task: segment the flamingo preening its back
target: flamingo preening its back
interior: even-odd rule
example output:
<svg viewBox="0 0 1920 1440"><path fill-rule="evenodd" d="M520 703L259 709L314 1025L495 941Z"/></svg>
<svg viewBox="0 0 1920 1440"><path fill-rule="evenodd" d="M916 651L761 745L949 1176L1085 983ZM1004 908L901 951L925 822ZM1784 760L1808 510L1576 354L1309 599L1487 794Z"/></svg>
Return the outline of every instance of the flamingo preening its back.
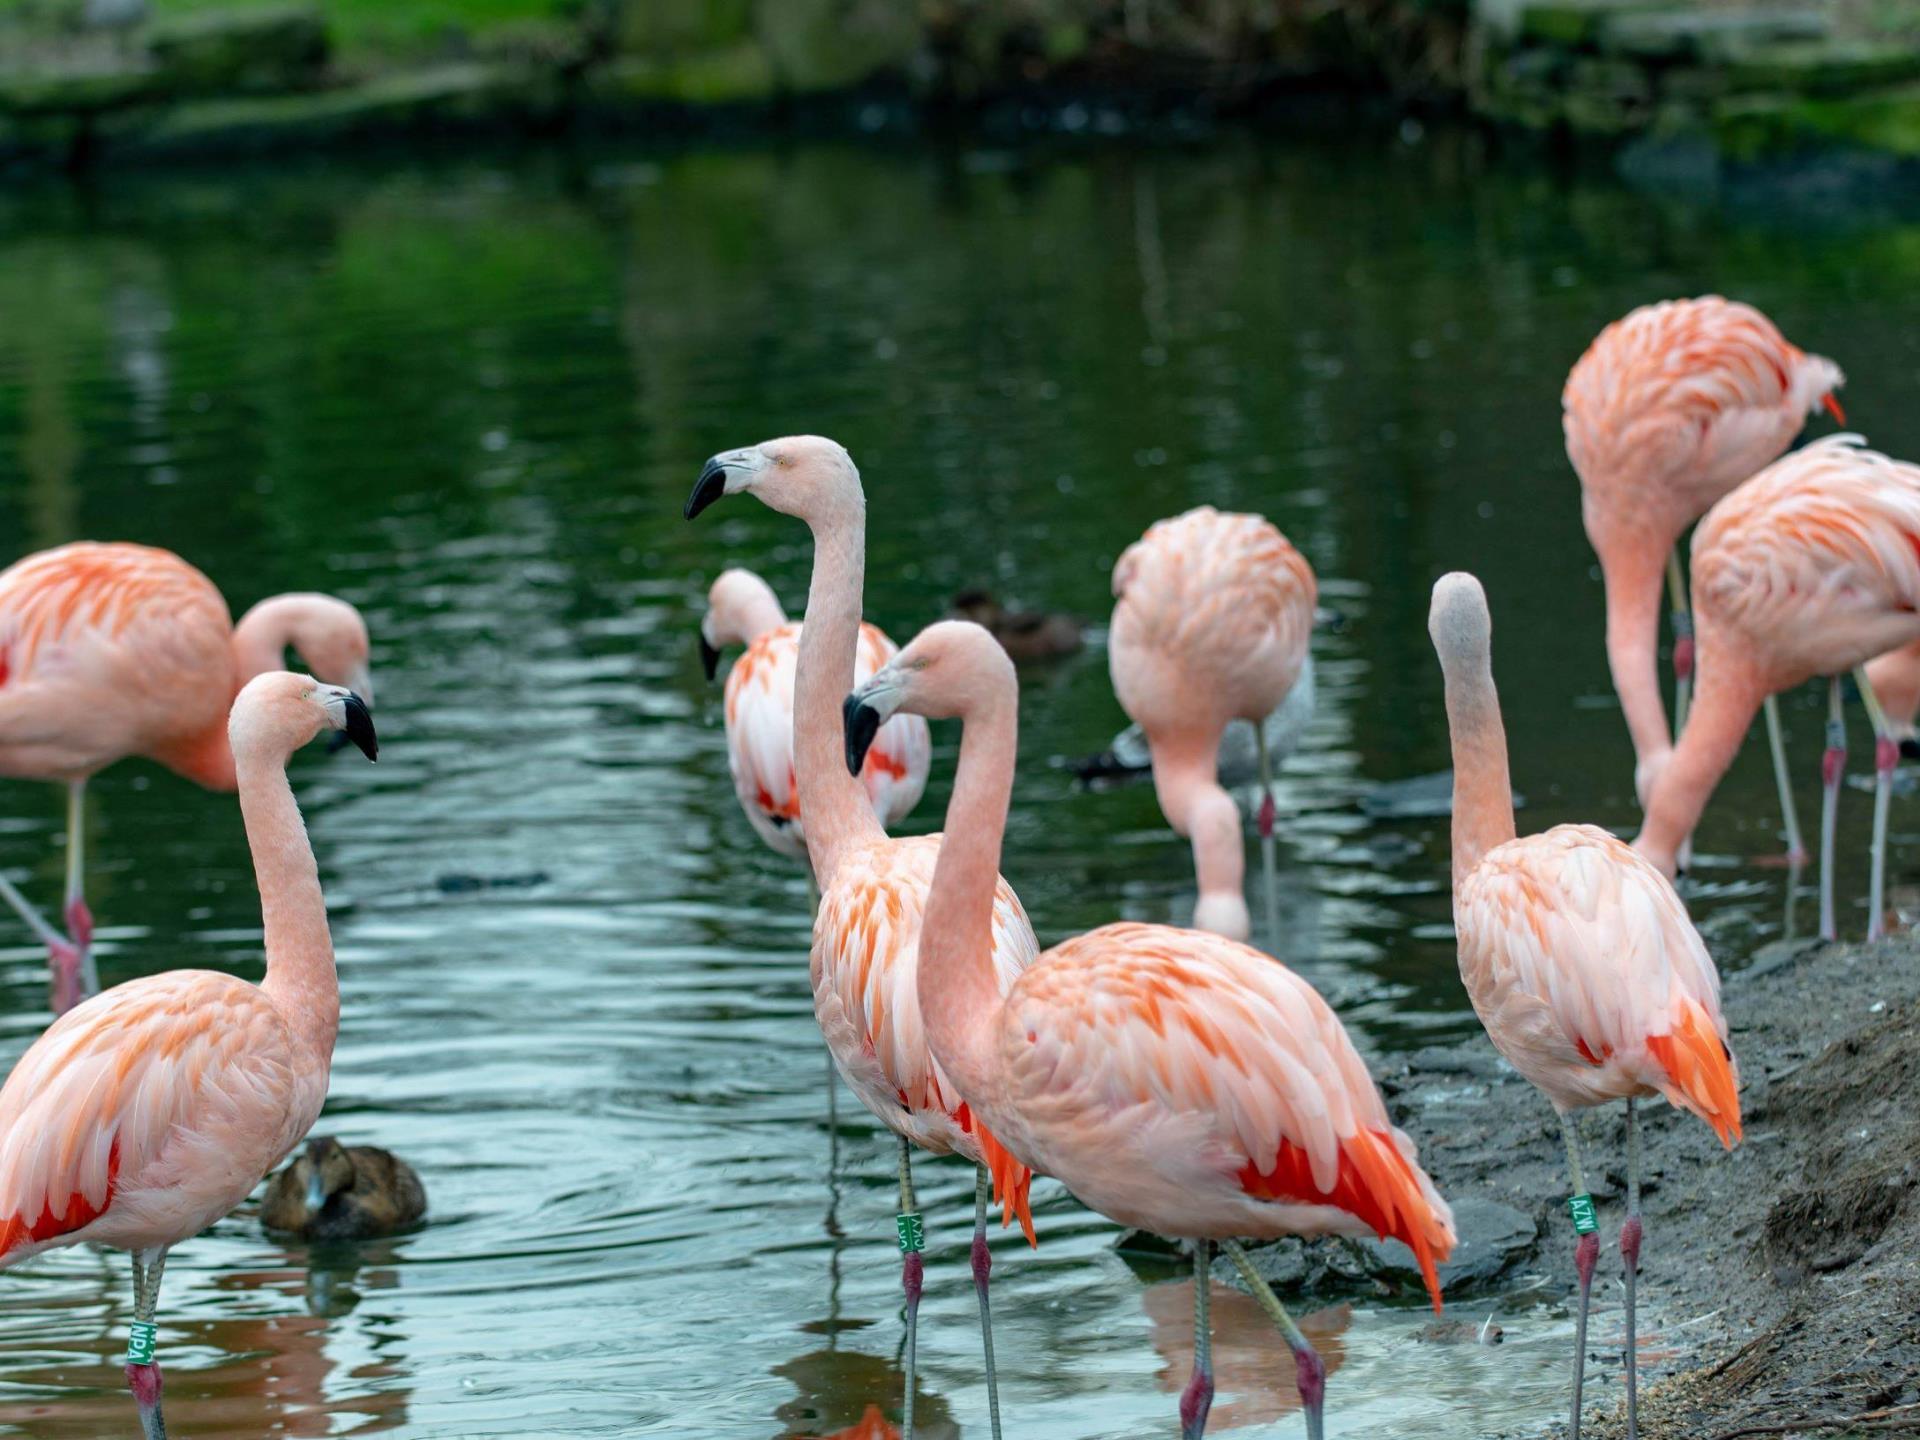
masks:
<svg viewBox="0 0 1920 1440"><path fill-rule="evenodd" d="M64 936L1 876L0 894L48 945L53 970L52 1003L56 1015L99 989L91 952L92 918L84 899L83 789L91 775L130 755L150 758L211 789L233 790L237 772L227 733L229 708L243 685L258 674L279 670L290 646L319 677L372 701L367 627L351 604L319 594L285 594L258 603L235 626L220 592L205 575L171 552L132 544L82 542L32 554L0 573L0 776L65 782L69 796Z"/></svg>
<svg viewBox="0 0 1920 1440"><path fill-rule="evenodd" d="M291 754L325 729L341 731L373 758L378 749L369 712L356 695L297 674L268 673L251 681L232 706L230 754L262 901L267 969L259 986L224 973L180 969L128 982L78 1005L56 1020L16 1063L0 1093L0 1268L12 1267L51 1247L90 1243L131 1251L136 1289L127 1373L147 1440L164 1440L160 1369L154 1358L155 1313L167 1249L199 1233L238 1204L312 1126L325 1100L339 1016L339 997L329 930L316 864L285 770Z"/></svg>
<svg viewBox="0 0 1920 1440"><path fill-rule="evenodd" d="M794 692L802 625L788 622L776 596L760 575L735 567L722 572L711 585L701 628L701 654L709 679L714 678L722 651L736 644L747 647L729 669L724 689L724 722L730 771L739 803L759 836L775 852L798 860L806 857L805 824L800 805L794 754ZM860 778L873 812L885 829L909 815L923 794L930 766L930 738L924 721L908 716L882 733ZM855 676L865 679L889 659L898 648L877 626L862 623L856 655Z"/></svg>
<svg viewBox="0 0 1920 1440"><path fill-rule="evenodd" d="M1636 1098L1658 1095L1704 1119L1729 1148L1742 1136L1736 1071L1720 1009L1718 972L1671 884L1654 866L1605 830L1572 824L1516 839L1505 734L1491 669L1491 624L1484 593L1472 575L1445 576L1435 585L1428 627L1442 666L1454 763L1452 827L1454 912L1461 974L1475 1011L1500 1053L1551 1101L1560 1117L1571 1171L1579 1294L1571 1429L1579 1433L1588 1303L1599 1241L1572 1112L1623 1098L1627 1103L1628 1211L1620 1242L1626 1276L1626 1366L1630 1436L1638 1432L1634 1298L1642 1234ZM1712 648L1703 651L1706 678L1720 662Z"/></svg>
<svg viewBox="0 0 1920 1440"><path fill-rule="evenodd" d="M1868 937L1883 934L1885 845L1892 772L1898 760L1899 742L1877 700L1867 662L1920 640L1920 467L1865 449L1855 436L1832 436L1787 455L1714 507L1693 537L1693 587L1703 661L1698 696L1675 750L1656 783L1636 848L1668 873L1766 697L1816 676L1831 677L1821 844L1821 935L1834 937L1833 862L1838 799L1846 752L1840 677L1854 671L1876 735L1876 791Z"/></svg>
<svg viewBox="0 0 1920 1440"><path fill-rule="evenodd" d="M1262 791L1259 817L1270 926L1277 925L1273 846L1274 807L1265 723L1301 679L1315 616L1316 581L1309 564L1275 527L1257 515L1226 514L1204 506L1156 524L1122 554L1114 569L1109 659L1113 686L1123 708L1147 735L1157 796L1169 824L1192 843L1199 892L1194 913L1194 926L1244 941L1252 930L1244 893L1244 853L1239 808L1220 783L1217 763L1223 734L1234 719L1253 724Z"/></svg>
<svg viewBox="0 0 1920 1440"><path fill-rule="evenodd" d="M1411 1141L1396 1128L1340 1020L1313 989L1273 959L1239 942L1201 931L1134 923L1107 925L1044 952L1008 986L989 958L1004 886L997 873L1016 757L1018 688L1012 664L986 631L964 621L927 628L846 701L847 766L855 770L877 725L903 712L964 722L960 763L924 918L916 987L928 1045L940 1070L970 1110L996 1174L1055 1176L1089 1207L1123 1224L1197 1242L1195 1370L1180 1403L1185 1437L1201 1435L1214 1391L1206 1338L1209 1243L1222 1242L1294 1351L1310 1437L1321 1435L1324 1369L1315 1351L1251 1265L1237 1237L1375 1233L1408 1243L1439 1309L1438 1266L1455 1244L1450 1211L1418 1164Z"/></svg>
<svg viewBox="0 0 1920 1440"><path fill-rule="evenodd" d="M912 1190L910 1147L961 1155L980 1167L994 1150L992 1139L932 1058L916 982L925 930L922 922L941 837L887 838L859 780L843 764L841 700L853 686L865 571L865 499L858 471L844 447L821 437L799 435L714 455L703 469L684 512L690 520L727 494L746 492L808 524L816 542L813 572L798 649L793 732L798 793L820 897L810 958L816 1016L841 1075L870 1111L899 1136L901 1214L898 1222L907 1313L905 1436L911 1439L923 1233ZM1031 963L1039 947L1015 893L1002 881L992 901L993 917L980 937L981 955L1003 990ZM987 1171L978 1171L972 1260L983 1332L992 1433L1000 1435L988 1297L990 1257L986 1239ZM1033 1238L1025 1167L1003 1163L994 1174L1002 1204Z"/></svg>
<svg viewBox="0 0 1920 1440"><path fill-rule="evenodd" d="M1608 659L1636 755L1636 794L1644 808L1672 746L1657 676L1656 655L1663 574L1672 596L1676 685L1675 734L1684 724L1696 653L1685 582L1676 547L1687 526L1786 449L1812 410L1824 407L1845 423L1833 391L1845 381L1836 363L1790 344L1771 321L1754 307L1710 295L1643 306L1605 328L1573 367L1563 390L1563 426L1568 456L1581 480L1583 521L1600 562L1606 590ZM1806 858L1786 770L1777 706L1769 696L1766 709L1790 858Z"/></svg>

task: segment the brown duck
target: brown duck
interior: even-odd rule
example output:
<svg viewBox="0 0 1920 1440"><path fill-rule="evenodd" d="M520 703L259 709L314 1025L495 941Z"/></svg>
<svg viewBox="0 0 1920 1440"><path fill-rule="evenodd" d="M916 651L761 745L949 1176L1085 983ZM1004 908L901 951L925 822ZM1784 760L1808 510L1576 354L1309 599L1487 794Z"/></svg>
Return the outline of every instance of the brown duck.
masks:
<svg viewBox="0 0 1920 1440"><path fill-rule="evenodd" d="M1014 662L1020 663L1059 658L1077 652L1083 644L1082 621L1064 612L1008 610L985 589L969 589L955 596L950 604L950 617L972 621L989 630Z"/></svg>
<svg viewBox="0 0 1920 1440"><path fill-rule="evenodd" d="M270 1181L260 1209L265 1228L323 1241L372 1238L396 1233L418 1223L428 1206L423 1184L412 1168L388 1151L370 1146L345 1146L331 1136L310 1138L303 1153Z"/></svg>

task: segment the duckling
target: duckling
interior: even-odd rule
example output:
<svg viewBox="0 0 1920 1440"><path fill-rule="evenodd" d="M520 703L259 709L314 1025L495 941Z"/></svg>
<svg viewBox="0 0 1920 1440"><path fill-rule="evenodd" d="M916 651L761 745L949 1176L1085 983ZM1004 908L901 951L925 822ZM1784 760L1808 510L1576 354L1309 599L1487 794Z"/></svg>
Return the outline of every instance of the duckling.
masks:
<svg viewBox="0 0 1920 1440"><path fill-rule="evenodd" d="M417 1223L427 1211L427 1197L417 1173L390 1152L371 1146L345 1146L332 1136L309 1138L304 1153L271 1179L261 1206L261 1220L268 1229L324 1241L371 1238L396 1233Z"/></svg>
<svg viewBox="0 0 1920 1440"><path fill-rule="evenodd" d="M1081 620L1067 613L1054 611L1012 611L1005 609L989 591L976 588L958 593L950 603L950 618L969 620L989 630L1016 664L1064 657L1081 649L1083 641Z"/></svg>

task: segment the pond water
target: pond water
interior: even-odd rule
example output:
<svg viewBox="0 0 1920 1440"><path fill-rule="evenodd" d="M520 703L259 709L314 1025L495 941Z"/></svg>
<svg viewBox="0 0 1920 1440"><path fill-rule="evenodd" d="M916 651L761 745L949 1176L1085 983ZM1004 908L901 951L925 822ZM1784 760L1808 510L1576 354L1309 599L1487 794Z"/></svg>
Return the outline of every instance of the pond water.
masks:
<svg viewBox="0 0 1920 1440"><path fill-rule="evenodd" d="M1379 1051L1472 1034L1451 951L1444 820L1373 820L1357 806L1372 785L1446 766L1438 671L1423 627L1432 578L1468 566L1487 579L1524 824L1634 822L1628 747L1601 653L1602 600L1559 436L1559 383L1596 329L1640 300L1717 288L1763 305L1796 341L1842 359L1852 420L1894 453L1920 451L1913 296L1920 229L1895 213L1835 217L1820 194L1697 203L1490 156L1468 137L1383 135L1181 149L755 148L187 171L0 196L0 560L77 537L141 539L186 553L241 607L276 589L327 588L360 604L375 631L382 763L307 753L295 768L333 912L346 1012L324 1129L398 1150L425 1175L433 1223L410 1237L343 1253L273 1243L246 1209L174 1253L162 1302L170 1416L179 1435L825 1435L898 1401L900 1335L891 1142L844 1092L832 1132L806 974L807 905L801 874L757 845L727 785L717 702L694 656L704 582L729 562L756 566L797 605L809 554L796 523L738 501L689 527L679 509L706 454L795 429L833 434L861 459L872 507L869 613L902 640L971 584L1104 621L1113 558L1153 520L1199 502L1264 511L1307 552L1342 623L1316 637L1321 710L1283 785L1279 952ZM1111 1229L1049 1183L1036 1187L1041 1251L999 1240L995 1296L1009 1434L1066 1439L1169 1433L1191 1343L1184 1281L1117 1258ZM1191 862L1144 787L1081 790L1063 762L1099 749L1121 725L1098 634L1081 657L1025 675L1023 759L1004 865L1046 942L1118 916L1184 921L1192 904ZM236 807L138 762L94 785L90 880L107 983L183 964L259 973L259 913ZM1557 1308L1520 1302L1499 1350L1417 1345L1417 1310L1334 1311L1333 1433L1478 1436L1560 1405L1565 1335ZM0 1279L0 1432L56 1440L132 1428L117 1364L131 1298L122 1256L54 1253ZM1695 911L1729 967L1780 931L1787 896L1763 747L1751 745L1702 828ZM919 1168L931 1245L921 1331L924 1435L985 1434L966 1243L971 1172L931 1160ZM1296 1434L1290 1366L1255 1313L1223 1298L1221 1429ZM61 798L48 787L0 786L0 869L48 901L59 890ZM12 925L0 930L0 1056L10 1062L46 1022L44 956ZM1867 798L1848 793L1842 923L1862 932ZM1805 808L1816 800L1819 695L1787 707ZM938 827L955 737L938 731L934 785L909 828ZM1896 808L1895 877L1906 876L1915 821Z"/></svg>

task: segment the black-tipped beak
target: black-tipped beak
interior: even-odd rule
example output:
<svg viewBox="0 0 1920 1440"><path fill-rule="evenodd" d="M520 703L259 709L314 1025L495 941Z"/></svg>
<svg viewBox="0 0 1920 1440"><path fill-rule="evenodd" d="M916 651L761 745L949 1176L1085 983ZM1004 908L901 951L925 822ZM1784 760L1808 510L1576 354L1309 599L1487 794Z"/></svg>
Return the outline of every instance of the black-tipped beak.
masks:
<svg viewBox="0 0 1920 1440"><path fill-rule="evenodd" d="M707 461L684 508L684 518L692 520L724 495L726 487L726 467L717 455Z"/></svg>
<svg viewBox="0 0 1920 1440"><path fill-rule="evenodd" d="M846 759L850 775L858 776L861 772L868 752L881 726L881 717L875 709L861 701L857 695L849 695L843 703Z"/></svg>
<svg viewBox="0 0 1920 1440"><path fill-rule="evenodd" d="M356 694L349 692L344 702L345 719L344 736L361 750L370 761L378 761L378 740L370 711L365 702Z"/></svg>
<svg viewBox="0 0 1920 1440"><path fill-rule="evenodd" d="M712 682L716 676L721 656L721 652L709 643L703 632L699 636L699 649L701 661L707 681Z"/></svg>
<svg viewBox="0 0 1920 1440"><path fill-rule="evenodd" d="M1902 757L1909 759L1920 760L1920 738L1910 736L1901 740L1899 744L1899 750Z"/></svg>

